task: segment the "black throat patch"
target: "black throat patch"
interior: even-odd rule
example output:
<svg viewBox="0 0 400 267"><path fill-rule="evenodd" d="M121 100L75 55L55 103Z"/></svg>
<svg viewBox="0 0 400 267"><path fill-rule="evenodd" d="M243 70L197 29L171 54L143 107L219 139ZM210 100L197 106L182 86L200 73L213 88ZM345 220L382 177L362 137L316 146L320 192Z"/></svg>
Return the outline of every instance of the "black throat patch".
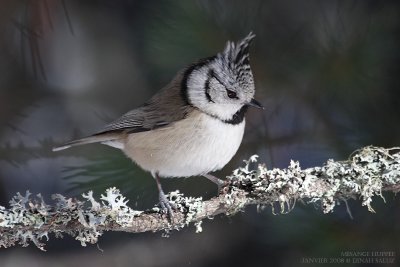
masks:
<svg viewBox="0 0 400 267"><path fill-rule="evenodd" d="M230 120L220 120L223 121L225 123L235 125L240 124L244 119L246 111L247 113L248 107L249 106L245 105L243 107L234 114Z"/></svg>
<svg viewBox="0 0 400 267"><path fill-rule="evenodd" d="M224 123L228 124L235 125L242 123L245 117L245 113L246 113L248 109L248 105L245 105L233 115L231 119L225 120L218 117L212 114L206 113L208 112L204 112L202 113L206 114L211 117L219 120Z"/></svg>

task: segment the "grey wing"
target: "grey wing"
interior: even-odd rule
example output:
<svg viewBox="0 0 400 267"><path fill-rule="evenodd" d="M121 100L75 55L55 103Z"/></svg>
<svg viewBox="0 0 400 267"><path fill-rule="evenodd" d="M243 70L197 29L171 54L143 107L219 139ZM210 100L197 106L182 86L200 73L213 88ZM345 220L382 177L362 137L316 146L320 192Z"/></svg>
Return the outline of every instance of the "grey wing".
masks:
<svg viewBox="0 0 400 267"><path fill-rule="evenodd" d="M94 135L97 135L112 132L118 132L133 133L153 130L161 127L165 127L177 121L184 119L189 112L194 109L182 98L180 87L176 84L172 83L170 86L161 91L152 98L144 105L125 114L113 122L107 125L99 132Z"/></svg>
<svg viewBox="0 0 400 267"><path fill-rule="evenodd" d="M172 122L176 120L176 119L163 115L156 110L152 110L145 107L140 108L136 109L129 112L107 125L100 131L95 134L101 134L109 132L123 131L127 133L131 133L147 131L155 129L160 127L169 125Z"/></svg>
<svg viewBox="0 0 400 267"><path fill-rule="evenodd" d="M169 84L155 95L145 104L141 107L130 111L111 123L107 125L99 132L94 135L101 135L107 133L118 132L131 133L147 131L153 130L162 127L166 127L175 122L184 119L188 113L194 109L186 100L182 95L182 89L181 84L183 72L180 72Z"/></svg>
<svg viewBox="0 0 400 267"><path fill-rule="evenodd" d="M185 99L182 95L181 86L182 72L177 75L173 81L158 93L151 98L146 104L125 114L119 118L112 122L96 133L90 136L69 142L53 149L55 151L65 149L74 146L93 143L106 143L120 138L120 133L125 134L141 132L153 130L162 127L167 127L175 122L184 119L194 108Z"/></svg>
<svg viewBox="0 0 400 267"><path fill-rule="evenodd" d="M144 112L140 110L143 108L138 108L127 113L122 116L114 121L108 124L96 134L100 134L108 132L119 131L130 129L139 129L143 128L144 116Z"/></svg>
<svg viewBox="0 0 400 267"><path fill-rule="evenodd" d="M107 125L100 131L92 135L76 140L71 141L60 146L53 148L53 151L57 151L62 150L69 148L73 146L81 145L93 143L101 143L110 145L114 140L119 139L121 133L130 133L147 131L164 126L169 124L173 121L169 119L162 121L159 116L155 116L158 112L155 110L149 109L142 107L131 111L125 114L121 117L113 122ZM114 147L120 148L118 145ZM159 119L152 119L157 118Z"/></svg>

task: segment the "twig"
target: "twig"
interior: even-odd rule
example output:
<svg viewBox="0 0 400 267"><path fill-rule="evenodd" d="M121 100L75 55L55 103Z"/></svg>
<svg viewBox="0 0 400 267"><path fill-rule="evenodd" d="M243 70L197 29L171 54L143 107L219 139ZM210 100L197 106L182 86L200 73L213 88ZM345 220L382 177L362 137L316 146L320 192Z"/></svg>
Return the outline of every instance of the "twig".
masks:
<svg viewBox="0 0 400 267"><path fill-rule="evenodd" d="M82 195L83 200L68 199L58 194L53 196L55 203L51 206L45 203L40 194L32 197L28 191L24 196L18 193L10 202L10 208L0 207L0 247L8 247L18 244L26 247L30 241L44 251L43 237L49 238L48 233L54 233L59 238L63 233L72 235L84 246L88 243L96 243L104 231L123 231L133 233L152 231L169 231L182 228L194 222L197 232L201 231L201 221L219 214L232 215L242 210L246 206L255 204L261 207L278 203L282 214L294 208L296 200L300 199L308 203L320 203L323 213L332 212L337 204L348 199L360 198L363 206L367 206L369 212L375 212L371 205L372 197L377 195L382 197L382 191L400 192L400 148L387 149L376 147L366 147L353 153L348 161L337 161L329 160L324 166L305 169L301 169L298 162L291 161L288 168L268 170L263 163L251 168L252 162L256 162L257 155L244 162L245 166L237 169L227 179L227 183L218 196L206 201L201 198L184 197L179 191L168 193L169 200L178 207L171 221L156 207L146 211L135 211L127 206L127 201L116 188L110 188L101 197L99 202L95 200L91 191Z"/></svg>

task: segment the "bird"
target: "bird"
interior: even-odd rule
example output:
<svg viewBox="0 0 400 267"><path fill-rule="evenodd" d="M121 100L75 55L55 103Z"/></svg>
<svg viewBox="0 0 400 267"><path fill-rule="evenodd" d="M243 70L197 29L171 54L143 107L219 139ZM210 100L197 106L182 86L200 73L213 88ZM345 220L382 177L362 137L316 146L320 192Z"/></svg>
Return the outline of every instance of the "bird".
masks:
<svg viewBox="0 0 400 267"><path fill-rule="evenodd" d="M249 47L255 36L251 31L246 37L237 42L228 41L222 51L213 56L199 60L179 71L169 84L168 84L141 106L130 111L105 126L99 131L89 136L69 142L53 149L57 151L80 145L95 143L101 143L122 150L124 154L143 169L151 173L155 180L159 191L159 203L163 213L172 214L175 207L168 200L161 186L160 178L202 176L221 186L225 182L209 173L222 169L235 155L242 141L245 127L245 114L250 106L263 109L262 104L254 99L255 91L254 79L249 60Z"/></svg>

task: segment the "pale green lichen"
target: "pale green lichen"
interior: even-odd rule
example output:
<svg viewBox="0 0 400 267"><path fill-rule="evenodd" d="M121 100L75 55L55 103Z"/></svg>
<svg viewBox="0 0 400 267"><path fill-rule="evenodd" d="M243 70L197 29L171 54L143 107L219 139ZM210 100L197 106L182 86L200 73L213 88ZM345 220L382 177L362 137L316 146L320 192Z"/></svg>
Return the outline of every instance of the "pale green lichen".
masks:
<svg viewBox="0 0 400 267"><path fill-rule="evenodd" d="M40 229L45 222L44 218L48 215L51 209L50 206L46 205L41 195L39 193L33 201L31 201L31 194L28 190L24 196L19 193L10 200L10 210L0 206L0 227L11 230L7 232L1 233L0 247L8 247L13 245L17 242L23 246L28 246L29 241L33 242L36 246L42 250L44 250L44 245L39 241L44 237L48 238L48 231L41 231L37 233L36 229ZM26 232L16 228L20 225L28 227L30 228Z"/></svg>
<svg viewBox="0 0 400 267"><path fill-rule="evenodd" d="M97 228L111 221L123 227L129 224L134 217L139 215L143 212L133 210L127 206L127 202L117 188L111 188L106 190L106 194L101 196L102 203L98 203L93 197L92 191L82 195L85 201L74 200L58 194L51 196L55 202L53 207L46 204L40 194L33 197L28 190L24 196L19 193L11 199L9 209L0 206L0 222L1 232L0 247L8 247L17 243L23 246L27 246L32 241L39 248L44 250L44 245L40 242L43 237L48 238L48 234L53 230L48 227L43 228L42 226L48 223L59 226L64 224L66 232L74 236L84 246L88 243L96 243L98 239L102 234ZM77 222L82 225L79 227L68 229L68 225Z"/></svg>
<svg viewBox="0 0 400 267"><path fill-rule="evenodd" d="M110 188L106 190L106 194L101 196L103 210L100 212L121 226L125 226L129 225L133 218L140 215L144 211L138 211L134 210L127 206L128 200L125 201L125 197L121 195L119 190L115 188Z"/></svg>
<svg viewBox="0 0 400 267"><path fill-rule="evenodd" d="M203 231L202 224L202 220L195 222L194 225L196 229L195 232L197 233L201 233Z"/></svg>
<svg viewBox="0 0 400 267"><path fill-rule="evenodd" d="M24 196L19 193L10 201L10 209L0 206L0 247L8 247L17 244L26 246L31 242L35 244L40 249L44 250L44 245L41 241L42 237L48 239L50 232L55 232L59 237L61 232L67 233L75 237L84 247L88 243L96 243L103 232L100 226L113 225L117 225L121 228L130 227L134 218L141 215L144 211L137 211L132 209L127 205L128 201L117 188L109 188L100 198L100 202L96 201L92 191L82 194L83 200L79 200L65 197L59 194L54 194L52 197L55 202L52 206L46 204L40 194L33 196L28 190ZM178 191L174 191L167 195L169 200L179 211L185 215L185 219L183 223L179 224L174 224L172 229L179 229L188 225L197 218L197 214L203 210L203 202L202 198L186 197ZM195 226L198 232L201 230L201 221L197 221ZM56 226L57 230L52 230L51 226Z"/></svg>
<svg viewBox="0 0 400 267"><path fill-rule="evenodd" d="M225 214L229 216L233 215L240 211L248 204L248 200L245 196L244 191L234 186L232 186L229 191L224 195L225 209Z"/></svg>
<svg viewBox="0 0 400 267"><path fill-rule="evenodd" d="M371 203L374 196L382 196L382 190L400 191L400 148L387 150L382 148L368 147L353 154L351 160L340 162L329 160L324 166L305 169L301 169L299 162L291 161L287 169L267 169L264 164L255 165L258 156L252 156L243 167L236 169L228 179L228 185L223 188L223 195L216 198L218 210L208 214L202 198L185 197L178 190L167 194L167 198L183 217L179 223L175 223L165 227L167 236L172 229L180 229L194 222L197 233L202 231L200 218L206 217L211 218L216 214L223 212L228 215L232 215L242 210L247 205L255 203L260 210L267 205L271 205L274 214L276 202L281 213L287 213L293 209L297 199L303 200L310 203L320 203L323 213L332 212L337 204L350 198L360 198L363 206L367 206L369 211L374 212ZM49 239L49 233L55 233L56 237L62 237L61 233L71 234L84 246L88 243L95 243L102 234L105 225L115 226L119 229L130 226L135 217L140 216L145 212L132 210L127 204L126 198L115 188L109 188L100 198L100 202L95 200L92 190L82 196L83 200L67 198L59 194L53 195L54 204L50 206L45 202L40 194L33 196L28 190L24 195L18 194L11 199L9 208L0 206L0 247L7 247L17 244L26 246L31 242L44 251L43 239ZM159 208L154 207L151 212L160 212ZM162 222L166 217L159 216Z"/></svg>
<svg viewBox="0 0 400 267"><path fill-rule="evenodd" d="M196 197L186 197L178 190L169 193L167 196L168 199L171 204L176 207L176 210L184 214L185 214L185 219L183 223L184 224L179 225L175 224L173 229L178 229L187 226L197 217L198 213L202 212L203 210L203 201L202 197L194 198ZM198 222L201 226L201 221Z"/></svg>
<svg viewBox="0 0 400 267"><path fill-rule="evenodd" d="M382 191L385 186L400 184L400 155L398 147L390 150L374 147L367 147L354 154L351 160L342 162L330 160L323 166L301 170L299 162L291 161L287 169L276 169L268 170L264 164L259 164L256 169L250 170L250 164L257 158L253 156L249 161L245 161L245 167L237 168L229 178L233 187L243 189L248 193L248 198L261 207L269 204L274 208L273 203L278 202L282 214L293 208L296 199L302 199L312 203L320 202L324 213L332 212L335 206L345 199L358 197L362 199L362 205L367 206L369 211L374 212L371 204L373 196L379 196L383 198ZM227 201L231 201L228 195Z"/></svg>
<svg viewBox="0 0 400 267"><path fill-rule="evenodd" d="M180 213L185 216L183 222L178 222L174 221L174 213L170 219L171 220L169 226L163 229L162 237L169 237L171 230L179 230L187 226L191 223L193 223L196 229L196 233L200 233L202 230L201 225L202 221L197 219L199 213L203 212L204 204L202 197L187 197L182 194L179 190L175 190L165 195L172 207L173 206L175 211ZM162 212L160 207L156 206L151 209L154 212Z"/></svg>

